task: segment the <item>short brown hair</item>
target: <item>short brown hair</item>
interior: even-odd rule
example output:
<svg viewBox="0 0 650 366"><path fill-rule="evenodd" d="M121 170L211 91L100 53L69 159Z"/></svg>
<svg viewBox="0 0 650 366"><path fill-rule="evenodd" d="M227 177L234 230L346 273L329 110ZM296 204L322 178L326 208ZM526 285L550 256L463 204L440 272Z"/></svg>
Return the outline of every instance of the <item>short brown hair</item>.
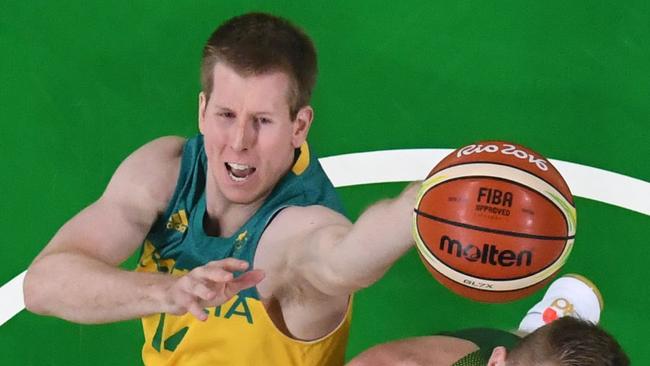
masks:
<svg viewBox="0 0 650 366"><path fill-rule="evenodd" d="M257 75L270 72L279 71L285 72L290 78L292 84L289 97L291 119L294 120L299 109L309 104L313 88L316 81L317 69L316 50L311 40L301 29L284 19L266 13L250 13L232 18L221 25L214 31L204 46L201 67L201 78L202 90L208 99L213 89L213 68L219 62L223 62L242 75Z"/></svg>
<svg viewBox="0 0 650 366"><path fill-rule="evenodd" d="M526 336L509 354L507 358L508 364L519 365L539 364L548 362L562 366L628 366L630 362L628 357L615 339L601 328L592 323L571 317L562 317Z"/></svg>

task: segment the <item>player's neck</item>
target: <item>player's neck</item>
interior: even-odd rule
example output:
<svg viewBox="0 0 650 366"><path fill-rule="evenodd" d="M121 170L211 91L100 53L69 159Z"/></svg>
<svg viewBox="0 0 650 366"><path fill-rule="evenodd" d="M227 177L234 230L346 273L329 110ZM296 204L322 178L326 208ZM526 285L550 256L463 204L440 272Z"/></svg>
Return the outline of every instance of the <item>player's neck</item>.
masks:
<svg viewBox="0 0 650 366"><path fill-rule="evenodd" d="M206 210L203 222L204 230L210 236L228 237L232 235L244 225L255 213L260 208L266 197L262 197L254 202L246 204L235 203L227 199L209 179L206 183Z"/></svg>

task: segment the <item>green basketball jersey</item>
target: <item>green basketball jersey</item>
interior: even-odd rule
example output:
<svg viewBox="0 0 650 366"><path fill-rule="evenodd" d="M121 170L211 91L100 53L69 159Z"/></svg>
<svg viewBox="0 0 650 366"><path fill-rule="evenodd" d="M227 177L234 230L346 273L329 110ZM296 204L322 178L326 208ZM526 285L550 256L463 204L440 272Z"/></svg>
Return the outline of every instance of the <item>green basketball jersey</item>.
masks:
<svg viewBox="0 0 650 366"><path fill-rule="evenodd" d="M203 143L203 136L199 135L187 141L184 147L178 183L166 211L153 226L146 238L137 270L181 275L208 262L229 257L239 258L253 264L258 243L265 229L276 214L287 206L322 205L342 213L342 208L334 189L317 160L310 152L306 144L296 151L296 157L292 170L283 177L258 210L239 230L229 237L215 237L205 234L202 221L206 212L205 189L207 161ZM142 319L145 337L142 355L146 365L204 365L208 364L229 365L285 364L308 365L342 365L351 316L351 306L338 328L323 338L307 342L291 339L276 328L259 298L258 290L254 287L243 291L225 304L204 310L209 316L206 322L197 321L192 315L155 314Z"/></svg>
<svg viewBox="0 0 650 366"><path fill-rule="evenodd" d="M498 346L503 346L509 349L513 348L521 339L517 336L508 332L500 330L488 328L475 328L449 332L441 333L441 335L464 339L472 342L478 346L480 349L465 356L451 366L486 366L489 359L494 348Z"/></svg>

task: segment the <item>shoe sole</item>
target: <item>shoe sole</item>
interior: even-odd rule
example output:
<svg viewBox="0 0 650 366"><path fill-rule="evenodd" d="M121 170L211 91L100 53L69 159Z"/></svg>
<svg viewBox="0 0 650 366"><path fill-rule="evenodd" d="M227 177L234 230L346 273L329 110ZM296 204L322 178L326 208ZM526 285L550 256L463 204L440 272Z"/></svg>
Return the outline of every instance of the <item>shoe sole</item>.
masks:
<svg viewBox="0 0 650 366"><path fill-rule="evenodd" d="M571 277L576 279L586 284L595 294L598 300L601 313L604 308L604 300L602 295L600 291L596 285L590 280L582 275L576 274L570 273L572 274L568 274L561 276L564 277Z"/></svg>

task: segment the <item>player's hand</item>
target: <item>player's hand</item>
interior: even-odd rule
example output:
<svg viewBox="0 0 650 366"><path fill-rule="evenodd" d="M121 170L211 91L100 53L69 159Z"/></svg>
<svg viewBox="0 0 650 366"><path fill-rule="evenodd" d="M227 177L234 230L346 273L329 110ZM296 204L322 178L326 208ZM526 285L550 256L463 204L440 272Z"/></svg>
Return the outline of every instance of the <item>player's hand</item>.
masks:
<svg viewBox="0 0 650 366"><path fill-rule="evenodd" d="M170 314L182 315L188 312L192 314L198 319L204 321L209 316L204 312L204 308L217 306L226 302L242 290L255 286L264 278L264 272L260 270L252 270L244 273L235 279L232 273L245 271L249 265L246 261L233 258L228 258L221 260L213 261L194 269L181 277L175 278L167 291L167 300L171 307Z"/></svg>

